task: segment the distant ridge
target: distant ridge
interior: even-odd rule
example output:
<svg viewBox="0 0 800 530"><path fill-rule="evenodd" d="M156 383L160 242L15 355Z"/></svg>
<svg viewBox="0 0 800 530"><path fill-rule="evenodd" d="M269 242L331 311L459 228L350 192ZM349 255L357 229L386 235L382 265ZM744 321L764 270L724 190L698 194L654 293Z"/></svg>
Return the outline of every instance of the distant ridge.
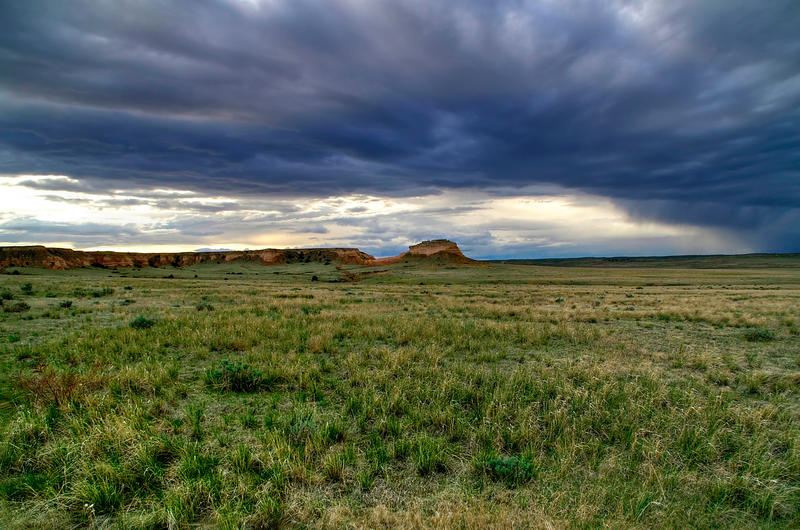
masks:
<svg viewBox="0 0 800 530"><path fill-rule="evenodd" d="M407 252L395 257L377 259L373 256L354 248L269 249L238 251L215 251L211 249L201 249L195 252L165 253L149 253L102 251L86 251L40 246L16 246L0 247L0 270L10 267L37 267L59 270L86 267L115 268L132 268L173 266L180 267L206 263L220 263L242 261L270 265L313 262L358 265L378 265L413 260L428 262L434 264L463 264L475 262L462 254L456 243L446 240L433 240L411 246Z"/></svg>
<svg viewBox="0 0 800 530"><path fill-rule="evenodd" d="M645 267L656 268L772 268L800 268L800 253L751 253L753 254L655 256L633 257L594 257L486 260L487 262L526 265L561 267L627 268Z"/></svg>

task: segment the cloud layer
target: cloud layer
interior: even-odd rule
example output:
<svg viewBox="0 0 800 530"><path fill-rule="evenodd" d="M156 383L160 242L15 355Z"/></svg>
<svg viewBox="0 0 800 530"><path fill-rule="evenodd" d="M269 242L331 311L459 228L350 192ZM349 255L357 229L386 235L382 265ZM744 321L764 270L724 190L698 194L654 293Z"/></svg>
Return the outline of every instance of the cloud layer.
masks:
<svg viewBox="0 0 800 530"><path fill-rule="evenodd" d="M230 200L205 204L208 216L237 210L237 197L314 200L355 195L397 198L475 193L498 198L530 195L530 186L552 185L579 196L603 197L639 224L660 223L727 233L731 251L742 245L754 250L796 250L800 249L800 9L794 0L620 1L587 0L404 2L310 1L41 2L32 0L0 5L0 73L0 175L53 174L72 178L28 182L31 187L51 186L55 195L71 191L181 190ZM169 211L172 201L156 194L126 200L158 200ZM89 225L73 230L76 238L96 229ZM323 224L306 227L321 235L330 229ZM26 233L20 219L14 233ZM189 216L183 234L192 234Z"/></svg>

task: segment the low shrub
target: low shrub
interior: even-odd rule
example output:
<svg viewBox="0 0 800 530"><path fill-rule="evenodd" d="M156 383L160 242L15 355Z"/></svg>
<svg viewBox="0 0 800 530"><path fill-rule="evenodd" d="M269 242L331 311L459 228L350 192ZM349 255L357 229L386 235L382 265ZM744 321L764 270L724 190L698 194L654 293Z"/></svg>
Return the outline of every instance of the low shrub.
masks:
<svg viewBox="0 0 800 530"><path fill-rule="evenodd" d="M533 462L525 456L495 457L487 455L477 457L475 465L477 471L486 475L494 480L501 481L511 486L514 486L528 482L534 478L535 472L535 467Z"/></svg>
<svg viewBox="0 0 800 530"><path fill-rule="evenodd" d="M27 311L30 309L30 305L24 302L18 302L9 306L3 306L3 311L10 313L18 313Z"/></svg>
<svg viewBox="0 0 800 530"><path fill-rule="evenodd" d="M142 316L138 316L128 324L135 329L147 329L153 327L157 321Z"/></svg>
<svg viewBox="0 0 800 530"><path fill-rule="evenodd" d="M22 285L20 289L23 294L28 295L32 295L33 293L33 287L32 283L28 282Z"/></svg>
<svg viewBox="0 0 800 530"><path fill-rule="evenodd" d="M767 342L775 340L776 336L773 332L764 328L752 328L744 331L743 335L745 339L749 342Z"/></svg>

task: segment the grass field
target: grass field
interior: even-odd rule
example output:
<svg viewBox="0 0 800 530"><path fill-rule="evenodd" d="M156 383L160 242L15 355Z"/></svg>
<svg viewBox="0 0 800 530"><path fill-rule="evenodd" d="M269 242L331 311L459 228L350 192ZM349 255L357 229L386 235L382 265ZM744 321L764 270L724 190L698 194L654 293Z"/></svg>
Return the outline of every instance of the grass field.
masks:
<svg viewBox="0 0 800 530"><path fill-rule="evenodd" d="M319 264L272 267L237 264L174 269L45 271L28 268L0 279L0 528L123 527L460 527L800 527L800 270L784 268L732 269L580 268L493 264L464 268L389 267L343 271ZM359 282L331 282L346 276Z"/></svg>

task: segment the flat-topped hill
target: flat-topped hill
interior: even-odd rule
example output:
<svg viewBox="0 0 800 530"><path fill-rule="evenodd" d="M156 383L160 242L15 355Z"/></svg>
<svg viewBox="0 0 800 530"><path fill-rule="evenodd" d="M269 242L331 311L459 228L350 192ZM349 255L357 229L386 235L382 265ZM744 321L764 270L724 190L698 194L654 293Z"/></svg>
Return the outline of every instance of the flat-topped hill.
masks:
<svg viewBox="0 0 800 530"><path fill-rule="evenodd" d="M475 260L467 257L462 253L456 243L445 239L424 241L418 244L410 246L408 251L397 256L377 259L374 264L387 264L403 262L422 261L438 264L462 264L475 263Z"/></svg>

